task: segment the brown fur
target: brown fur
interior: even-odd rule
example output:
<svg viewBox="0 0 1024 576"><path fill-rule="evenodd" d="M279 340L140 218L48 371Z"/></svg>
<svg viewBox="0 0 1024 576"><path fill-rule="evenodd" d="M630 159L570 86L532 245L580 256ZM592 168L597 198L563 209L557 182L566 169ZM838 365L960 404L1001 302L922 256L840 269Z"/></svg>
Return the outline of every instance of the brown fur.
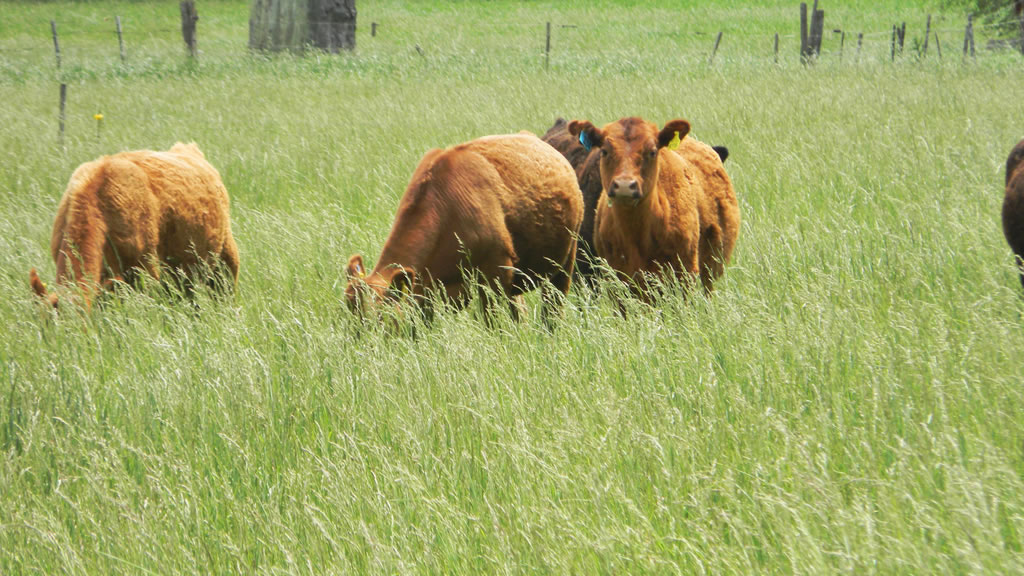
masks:
<svg viewBox="0 0 1024 576"><path fill-rule="evenodd" d="M213 265L219 257L237 282L239 254L231 233L228 194L216 169L208 163L197 145L176 143L168 152L156 152L147 150L124 152L83 164L75 170L59 205L51 239L51 254L56 262L58 284L76 283L82 292L85 308L89 308L95 291L117 280L133 280L140 269L159 279L161 265L177 269L190 276L196 272L200 261ZM30 273L30 282L36 294L57 306L57 294L48 293L34 268Z"/></svg>
<svg viewBox="0 0 1024 576"><path fill-rule="evenodd" d="M1015 255L1018 266L1021 272L1021 281L1024 286L1024 140L1021 140L1010 153L1006 165L1006 183L1004 201L1002 209L1002 224L1005 237Z"/></svg>
<svg viewBox="0 0 1024 576"><path fill-rule="evenodd" d="M603 190L596 211L594 242L596 253L607 261L624 279L641 282L643 273L662 274L670 271L686 284L699 277L708 293L731 257L740 226L738 203L719 153L705 144L686 137L690 126L685 120L673 120L660 130L652 123L633 117L619 120L600 129L585 121L572 121L567 129L575 137L586 131L595 148L601 148L600 172ZM667 148L676 131L682 140L676 151Z"/></svg>
<svg viewBox="0 0 1024 576"><path fill-rule="evenodd" d="M579 233L579 241L577 252L576 268L581 276L590 276L593 272L592 260L595 254L593 247L594 225L596 210L602 190L599 167L600 157L600 149L594 148L588 153L579 142L578 138L568 132L568 123L562 118L558 118L555 123L541 138L565 156L575 170L583 201L583 217Z"/></svg>
<svg viewBox="0 0 1024 576"><path fill-rule="evenodd" d="M367 275L360 254L349 259L346 299L354 309L408 290L420 300L430 290L439 289L458 305L463 305L469 296L462 269L478 272L486 282L513 298L547 279L563 293L568 292L575 259L576 236L582 217L582 203L572 168L562 156L531 133L483 137L448 149L429 151L421 160L400 203L396 219L375 268Z"/></svg>

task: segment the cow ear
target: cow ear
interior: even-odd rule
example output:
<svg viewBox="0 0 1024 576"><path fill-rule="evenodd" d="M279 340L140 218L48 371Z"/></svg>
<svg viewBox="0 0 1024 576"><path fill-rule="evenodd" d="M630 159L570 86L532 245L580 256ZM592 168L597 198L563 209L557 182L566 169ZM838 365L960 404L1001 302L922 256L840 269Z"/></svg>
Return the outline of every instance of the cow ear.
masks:
<svg viewBox="0 0 1024 576"><path fill-rule="evenodd" d="M412 293L416 277L416 273L412 269L400 268L392 278L390 285L390 290L398 294L408 294Z"/></svg>
<svg viewBox="0 0 1024 576"><path fill-rule="evenodd" d="M591 122L587 121L573 120L568 124L568 131L573 137L577 138L586 151L590 151L593 147L602 147L605 135L603 131L594 126Z"/></svg>
<svg viewBox="0 0 1024 576"><path fill-rule="evenodd" d="M359 253L355 255L351 256L348 262L347 271L349 278L363 278L365 275L365 271L362 257Z"/></svg>
<svg viewBox="0 0 1024 576"><path fill-rule="evenodd" d="M661 148L668 146L674 142L677 144L681 140L690 132L690 125L686 120L676 119L665 124L658 136L658 147Z"/></svg>

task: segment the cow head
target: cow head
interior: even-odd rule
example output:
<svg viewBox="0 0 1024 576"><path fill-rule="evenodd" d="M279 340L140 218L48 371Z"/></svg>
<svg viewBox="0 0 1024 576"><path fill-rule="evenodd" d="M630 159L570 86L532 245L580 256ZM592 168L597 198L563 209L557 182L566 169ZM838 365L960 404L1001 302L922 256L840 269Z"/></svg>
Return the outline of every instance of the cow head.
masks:
<svg viewBox="0 0 1024 576"><path fill-rule="evenodd" d="M686 120L672 120L659 130L655 124L631 116L597 129L590 121L575 120L569 123L569 132L580 141L584 148L599 148L601 152L600 167L601 181L609 202L625 199L639 204L655 189L658 177L658 160L661 149L673 146L689 132L690 126Z"/></svg>
<svg viewBox="0 0 1024 576"><path fill-rule="evenodd" d="M376 309L380 305L384 303L397 304L412 294L416 278L415 271L396 265L386 267L382 270L376 269L370 273L366 273L361 254L355 254L349 260L347 268L348 282L345 293L348 307L354 312L360 312Z"/></svg>

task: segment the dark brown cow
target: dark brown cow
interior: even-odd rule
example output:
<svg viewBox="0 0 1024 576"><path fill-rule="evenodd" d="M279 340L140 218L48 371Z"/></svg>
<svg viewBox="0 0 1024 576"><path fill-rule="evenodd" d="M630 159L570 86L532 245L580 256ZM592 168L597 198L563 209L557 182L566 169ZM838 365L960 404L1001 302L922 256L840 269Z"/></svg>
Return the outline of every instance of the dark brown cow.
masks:
<svg viewBox="0 0 1024 576"><path fill-rule="evenodd" d="M711 147L686 137L691 126L684 120L671 120L662 129L640 118L631 116L599 128L587 121L572 121L568 127L571 136L579 137L584 145L600 150L600 173L603 190L596 211L594 242L596 254L605 259L624 279L642 282L643 273L657 274L672 273L686 284L700 277L705 290L711 292L714 279L721 275L734 247L740 225L739 208L731 182L724 170L721 154Z"/></svg>
<svg viewBox="0 0 1024 576"><path fill-rule="evenodd" d="M1013 149L1008 157L1006 165L1005 192L1004 201L1002 209L1002 224L1005 237L1015 255L1017 264L1020 269L1022 286L1024 286L1024 140L1021 140Z"/></svg>
<svg viewBox="0 0 1024 576"><path fill-rule="evenodd" d="M465 284L465 270L477 272L484 281L512 298L548 281L561 292L568 293L575 259L576 237L582 217L582 200L572 168L562 155L530 133L484 137L444 150L431 150L420 162L401 201L394 224L374 269L367 275L360 254L349 259L346 297L349 307L360 311L382 300L396 300L405 291L421 302L428 291L439 290L459 307L467 301L470 287Z"/></svg>
<svg viewBox="0 0 1024 576"><path fill-rule="evenodd" d="M576 260L576 268L581 276L586 277L593 273L593 258L595 254L593 248L594 221L598 201L602 191L599 167L600 150L594 147L589 151L585 150L576 137L568 132L568 123L562 118L558 118L555 123L541 138L565 156L575 170L583 202L583 217L579 233L579 241Z"/></svg>
<svg viewBox="0 0 1024 576"><path fill-rule="evenodd" d="M222 261L236 283L239 269L239 253L231 232L228 194L218 173L195 144L176 143L169 151L136 151L124 152L83 164L75 170L59 205L51 240L51 252L56 264L58 284L78 283L85 308L89 309L94 291L116 280L132 281L140 269L159 279L162 266L180 270L186 275L195 275L202 263L213 266ZM57 307L58 295L48 292L34 268L30 272L30 282L36 293Z"/></svg>

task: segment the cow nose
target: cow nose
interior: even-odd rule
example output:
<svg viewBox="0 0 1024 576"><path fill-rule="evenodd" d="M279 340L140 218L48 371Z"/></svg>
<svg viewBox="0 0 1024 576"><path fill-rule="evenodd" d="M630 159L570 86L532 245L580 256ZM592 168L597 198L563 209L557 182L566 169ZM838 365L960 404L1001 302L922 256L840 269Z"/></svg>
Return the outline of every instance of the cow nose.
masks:
<svg viewBox="0 0 1024 576"><path fill-rule="evenodd" d="M613 181L609 196L631 196L635 198L639 196L639 186L637 180L633 178L618 178Z"/></svg>

